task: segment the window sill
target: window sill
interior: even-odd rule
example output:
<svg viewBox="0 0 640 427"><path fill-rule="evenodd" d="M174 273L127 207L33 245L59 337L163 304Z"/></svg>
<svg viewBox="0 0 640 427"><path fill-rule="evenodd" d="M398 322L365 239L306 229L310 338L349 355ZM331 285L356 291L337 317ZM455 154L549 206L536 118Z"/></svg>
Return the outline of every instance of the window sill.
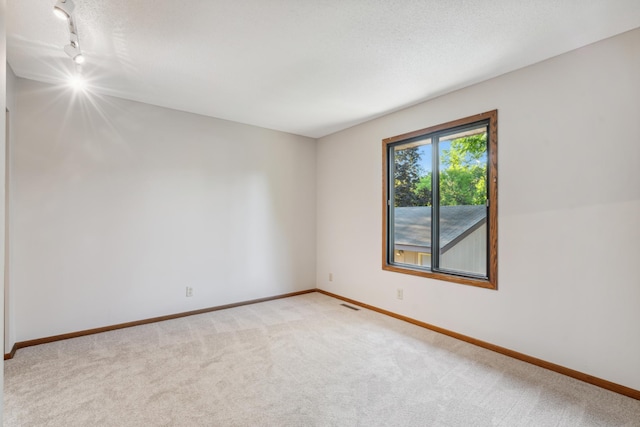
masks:
<svg viewBox="0 0 640 427"><path fill-rule="evenodd" d="M471 286L484 288L488 289L497 290L497 281L489 279L478 279L453 275L439 272L433 272L420 269L413 269L405 267L401 267L396 265L391 265L384 263L382 267L383 270L399 273L412 275L427 278L444 281L462 284Z"/></svg>

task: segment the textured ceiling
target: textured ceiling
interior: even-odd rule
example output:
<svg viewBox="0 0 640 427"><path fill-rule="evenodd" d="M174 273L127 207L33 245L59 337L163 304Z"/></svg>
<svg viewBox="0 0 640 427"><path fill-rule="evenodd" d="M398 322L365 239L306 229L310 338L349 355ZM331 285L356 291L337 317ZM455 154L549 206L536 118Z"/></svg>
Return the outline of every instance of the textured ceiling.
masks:
<svg viewBox="0 0 640 427"><path fill-rule="evenodd" d="M95 92L312 137L323 136L384 114L545 59L640 26L640 0L217 0L76 0L75 19L86 61L81 70ZM52 15L53 0L7 0L7 59L17 76L52 83L62 83L75 66L62 50L69 39L66 24Z"/></svg>

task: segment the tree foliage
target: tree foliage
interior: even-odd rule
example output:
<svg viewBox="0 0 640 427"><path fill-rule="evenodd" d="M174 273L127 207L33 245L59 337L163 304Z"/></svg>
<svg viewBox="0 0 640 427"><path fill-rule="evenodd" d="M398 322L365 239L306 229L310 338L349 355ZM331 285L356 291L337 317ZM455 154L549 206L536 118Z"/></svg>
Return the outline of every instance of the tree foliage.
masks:
<svg viewBox="0 0 640 427"><path fill-rule="evenodd" d="M480 162L486 153L486 132L465 137L457 138L451 141L450 148L443 150L442 157L442 163L449 168L467 168L485 162Z"/></svg>
<svg viewBox="0 0 640 427"><path fill-rule="evenodd" d="M443 150L441 158L442 167L440 173L440 204L444 206L453 205L478 205L485 204L487 196L486 185L487 173L486 150L486 133L455 139L451 141L450 148Z"/></svg>
<svg viewBox="0 0 640 427"><path fill-rule="evenodd" d="M419 181L414 191L417 201L417 206L432 206L432 174L433 173L429 172L422 176Z"/></svg>
<svg viewBox="0 0 640 427"><path fill-rule="evenodd" d="M481 205L485 203L487 196L487 190L486 133L459 138L452 140L449 148L442 150L440 173L440 204L444 206L453 205ZM433 201L432 186L432 173L424 171L420 166L420 154L417 146L396 151L395 156L395 206L431 206Z"/></svg>
<svg viewBox="0 0 640 427"><path fill-rule="evenodd" d="M403 206L418 206L418 202L415 190L420 180L420 177L423 171L419 164L420 154L417 146L396 151L395 156L395 173L394 177L395 183L395 198L394 202L396 207Z"/></svg>

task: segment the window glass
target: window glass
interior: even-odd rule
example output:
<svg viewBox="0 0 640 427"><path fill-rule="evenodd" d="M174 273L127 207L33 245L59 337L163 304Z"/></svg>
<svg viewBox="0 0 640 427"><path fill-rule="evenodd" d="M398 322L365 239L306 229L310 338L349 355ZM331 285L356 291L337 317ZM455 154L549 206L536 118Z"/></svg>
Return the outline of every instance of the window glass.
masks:
<svg viewBox="0 0 640 427"><path fill-rule="evenodd" d="M431 246L431 232L430 223L432 154L431 139L423 140L400 145L394 147L394 181L394 213L393 218L395 261L399 263L413 265L422 265L417 254L426 250L430 254Z"/></svg>
<svg viewBox="0 0 640 427"><path fill-rule="evenodd" d="M487 232L486 228L487 208L487 124L464 131L438 137L439 164L439 269L482 276L486 276L487 266Z"/></svg>

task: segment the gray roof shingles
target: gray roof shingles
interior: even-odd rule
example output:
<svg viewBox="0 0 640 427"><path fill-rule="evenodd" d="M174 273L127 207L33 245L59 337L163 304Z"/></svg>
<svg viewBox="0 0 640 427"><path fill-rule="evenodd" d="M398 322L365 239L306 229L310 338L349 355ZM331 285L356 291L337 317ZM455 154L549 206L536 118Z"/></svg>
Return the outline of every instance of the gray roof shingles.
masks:
<svg viewBox="0 0 640 427"><path fill-rule="evenodd" d="M396 245L424 246L430 253L431 241L431 206L420 206L418 207L395 207L394 212L394 236ZM440 238L443 251L449 249L448 245L457 243L457 239L486 221L487 207L480 205L464 205L460 206L440 206Z"/></svg>

